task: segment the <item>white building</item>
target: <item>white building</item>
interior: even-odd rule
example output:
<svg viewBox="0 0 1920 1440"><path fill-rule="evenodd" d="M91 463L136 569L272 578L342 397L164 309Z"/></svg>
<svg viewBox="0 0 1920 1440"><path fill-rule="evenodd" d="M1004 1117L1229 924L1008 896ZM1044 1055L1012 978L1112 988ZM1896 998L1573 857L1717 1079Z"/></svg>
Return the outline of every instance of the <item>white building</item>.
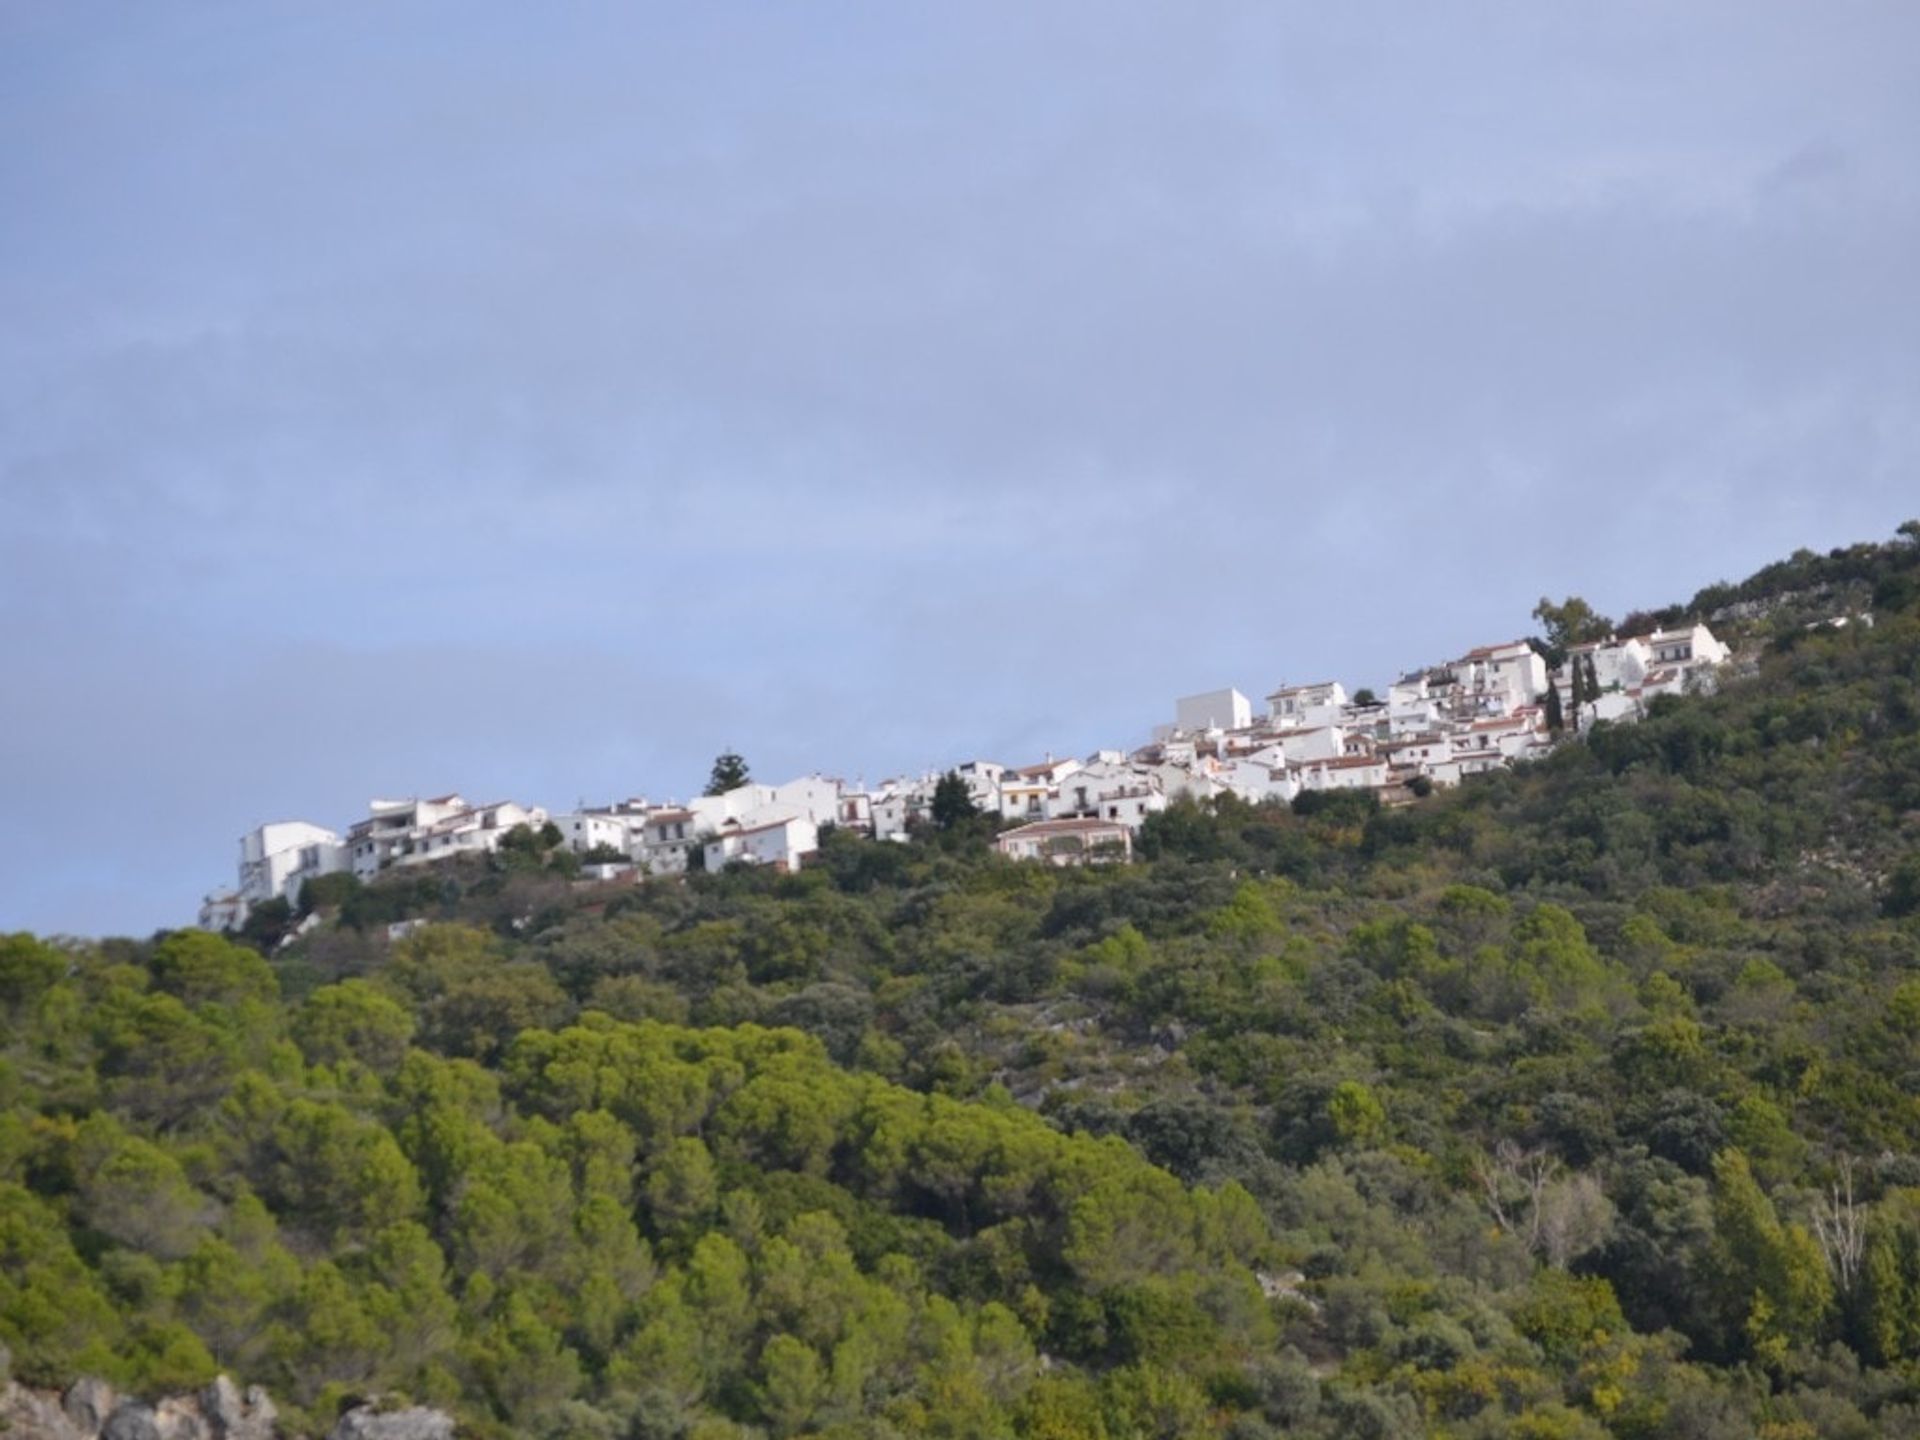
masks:
<svg viewBox="0 0 1920 1440"><path fill-rule="evenodd" d="M1099 759L1066 776L1048 802L1048 818L1099 818L1122 823L1136 829L1144 823L1146 816L1166 809L1166 797L1158 781L1148 772L1123 761Z"/></svg>
<svg viewBox="0 0 1920 1440"><path fill-rule="evenodd" d="M462 854L484 854L496 851L505 836L521 826L537 831L547 823L547 813L539 807L522 806L516 802L504 801L482 806L472 806L441 816L410 831L404 843L391 858L391 863L400 866L422 864Z"/></svg>
<svg viewBox="0 0 1920 1440"><path fill-rule="evenodd" d="M583 854L602 846L608 847L624 854L628 851L633 831L645 818L640 815L611 814L606 811L590 809L553 817L552 823L560 830L564 843L573 853Z"/></svg>
<svg viewBox="0 0 1920 1440"><path fill-rule="evenodd" d="M197 917L197 924L200 929L216 932L236 931L244 924L250 911L249 905L235 891L223 890L210 894L204 898Z"/></svg>
<svg viewBox="0 0 1920 1440"><path fill-rule="evenodd" d="M1270 724L1277 729L1319 728L1336 725L1349 702L1344 686L1336 681L1305 685L1283 686L1267 696Z"/></svg>
<svg viewBox="0 0 1920 1440"><path fill-rule="evenodd" d="M1061 819L1041 821L1001 833L995 840L996 850L1014 860L1035 860L1059 866L1066 866L1130 861L1132 853L1132 830L1123 823L1092 819Z"/></svg>
<svg viewBox="0 0 1920 1440"><path fill-rule="evenodd" d="M748 825L730 824L706 843L703 854L705 868L710 872L717 871L732 863L773 866L785 870L799 869L805 858L818 850L818 826L807 817L795 815Z"/></svg>
<svg viewBox="0 0 1920 1440"><path fill-rule="evenodd" d="M1301 789L1314 791L1360 789L1383 789L1389 784L1389 769L1386 761L1380 757L1367 755L1314 761L1299 767L1296 773Z"/></svg>
<svg viewBox="0 0 1920 1440"><path fill-rule="evenodd" d="M1176 729L1187 734L1198 734L1213 730L1227 731L1246 728L1252 721L1251 701L1236 689L1228 688L1180 698L1176 702Z"/></svg>
<svg viewBox="0 0 1920 1440"><path fill-rule="evenodd" d="M1290 770L1249 758L1239 758L1221 762L1211 771L1211 778L1224 789L1250 804L1273 802L1290 803L1300 791L1299 781Z"/></svg>
<svg viewBox="0 0 1920 1440"><path fill-rule="evenodd" d="M286 821L262 825L241 838L236 896L250 907L278 897L297 903L302 885L309 878L348 869L347 849L337 832L303 821Z"/></svg>
<svg viewBox="0 0 1920 1440"><path fill-rule="evenodd" d="M370 800L368 817L350 827L347 837L351 868L362 879L370 878L395 861L407 848L414 833L440 820L465 811L468 807L463 797L456 793L428 799Z"/></svg>
<svg viewBox="0 0 1920 1440"><path fill-rule="evenodd" d="M1345 730L1334 726L1315 726L1280 730L1271 734L1268 743L1245 758L1274 767L1300 765L1314 761L1340 758L1352 751Z"/></svg>
<svg viewBox="0 0 1920 1440"><path fill-rule="evenodd" d="M1688 627L1658 631L1644 639L1656 666L1677 666L1685 668L1720 665L1728 659L1731 652L1704 624L1696 624Z"/></svg>
<svg viewBox="0 0 1920 1440"><path fill-rule="evenodd" d="M913 829L926 822L931 811L934 782L929 776L918 780L889 782L873 799L871 805L873 836L880 840L906 841Z"/></svg>
<svg viewBox="0 0 1920 1440"><path fill-rule="evenodd" d="M1535 703L1545 692L1549 681L1544 659L1524 639L1472 649L1450 667L1461 690L1475 701L1482 713L1503 714L1524 705Z"/></svg>

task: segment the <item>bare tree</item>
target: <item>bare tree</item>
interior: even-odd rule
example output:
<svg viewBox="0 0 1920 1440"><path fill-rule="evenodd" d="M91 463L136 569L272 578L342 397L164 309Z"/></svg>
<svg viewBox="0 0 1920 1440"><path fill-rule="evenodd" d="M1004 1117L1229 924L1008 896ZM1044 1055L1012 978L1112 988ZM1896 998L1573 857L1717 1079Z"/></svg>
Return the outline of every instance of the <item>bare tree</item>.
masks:
<svg viewBox="0 0 1920 1440"><path fill-rule="evenodd" d="M1476 1162L1475 1173L1495 1223L1553 1266L1563 1268L1576 1257L1604 1240L1612 1230L1616 1212L1595 1177L1585 1173L1568 1174L1557 1159L1543 1149L1524 1149L1511 1140L1501 1140L1492 1153Z"/></svg>
<svg viewBox="0 0 1920 1440"><path fill-rule="evenodd" d="M1839 1290L1846 1294L1851 1292L1859 1275L1865 1246L1865 1224L1863 1211L1854 1194L1852 1157L1843 1157L1839 1167L1840 1175L1813 1208L1811 1216L1815 1236Z"/></svg>

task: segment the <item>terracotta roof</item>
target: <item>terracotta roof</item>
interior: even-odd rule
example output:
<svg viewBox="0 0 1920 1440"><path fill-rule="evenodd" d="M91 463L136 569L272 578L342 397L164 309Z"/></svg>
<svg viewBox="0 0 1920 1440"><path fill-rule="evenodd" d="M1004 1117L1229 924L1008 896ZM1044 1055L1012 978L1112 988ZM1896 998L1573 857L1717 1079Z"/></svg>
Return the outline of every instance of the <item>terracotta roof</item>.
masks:
<svg viewBox="0 0 1920 1440"><path fill-rule="evenodd" d="M723 839L749 836L787 827L802 818L798 816L790 816L779 820L767 822L751 827L743 827L730 830L718 838Z"/></svg>

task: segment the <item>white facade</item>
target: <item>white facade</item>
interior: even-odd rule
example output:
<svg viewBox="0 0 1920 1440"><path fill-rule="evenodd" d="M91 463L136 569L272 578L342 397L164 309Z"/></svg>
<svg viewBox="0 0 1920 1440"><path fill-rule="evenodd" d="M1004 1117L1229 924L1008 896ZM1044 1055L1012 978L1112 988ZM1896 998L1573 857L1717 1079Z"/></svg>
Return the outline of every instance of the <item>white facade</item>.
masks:
<svg viewBox="0 0 1920 1440"><path fill-rule="evenodd" d="M1340 758L1349 753L1348 738L1344 730L1333 725L1281 730L1273 734L1268 745L1246 757L1273 766L1295 766L1316 761Z"/></svg>
<svg viewBox="0 0 1920 1440"><path fill-rule="evenodd" d="M1301 789L1299 781L1291 771L1250 758L1243 758L1222 762L1212 773L1212 779L1226 790L1252 805L1274 801L1289 804Z"/></svg>
<svg viewBox="0 0 1920 1440"><path fill-rule="evenodd" d="M1504 713L1520 706L1534 703L1544 694L1548 684L1548 673L1543 659L1526 641L1514 641L1496 645L1477 647L1451 666L1456 680L1463 690L1481 701L1480 708L1491 713Z"/></svg>
<svg viewBox="0 0 1920 1440"><path fill-rule="evenodd" d="M703 842L731 818L725 798L701 796L683 806L664 806L648 814L644 824L630 842L629 852L638 866L649 874L678 874L687 871L689 853L696 842Z"/></svg>
<svg viewBox="0 0 1920 1440"><path fill-rule="evenodd" d="M523 825L536 831L548 822L545 810L508 801L462 809L415 827L391 857L391 863L398 866L416 865L445 859L460 854L481 854L494 852L508 833Z"/></svg>
<svg viewBox="0 0 1920 1440"><path fill-rule="evenodd" d="M562 834L564 843L576 854L583 854L603 845L624 853L628 850L634 825L644 817L611 814L604 811L588 810L554 817L553 822Z"/></svg>
<svg viewBox="0 0 1920 1440"><path fill-rule="evenodd" d="M337 832L303 821L264 824L241 838L236 894L249 907L278 897L296 903L303 883L314 876L342 871L349 867L347 849Z"/></svg>
<svg viewBox="0 0 1920 1440"><path fill-rule="evenodd" d="M1001 833L994 842L1000 853L1016 860L1032 860L1064 866L1130 861L1132 853L1132 831L1124 824L1094 819L1063 819L1038 822Z"/></svg>
<svg viewBox="0 0 1920 1440"><path fill-rule="evenodd" d="M931 808L931 785L923 781L900 784L886 789L872 800L873 835L876 839L902 841L909 839L910 831L924 820Z"/></svg>
<svg viewBox="0 0 1920 1440"><path fill-rule="evenodd" d="M1252 703L1236 689L1228 688L1180 698L1176 702L1176 726L1179 731L1189 734L1203 733L1210 730L1232 730L1245 728L1252 723Z"/></svg>
<svg viewBox="0 0 1920 1440"><path fill-rule="evenodd" d="M234 891L219 891L205 897L198 913L197 922L199 928L217 933L238 930L246 921L250 908L247 902Z"/></svg>
<svg viewBox="0 0 1920 1440"><path fill-rule="evenodd" d="M799 868L804 859L818 850L818 826L805 816L790 816L749 826L729 827L709 840L704 847L703 860L708 871L717 871L732 863L773 866L789 870Z"/></svg>
<svg viewBox="0 0 1920 1440"><path fill-rule="evenodd" d="M1555 672L1555 683L1561 688L1563 701L1570 701L1572 663L1592 663L1594 680L1600 693L1634 688L1641 684L1653 663L1653 654L1645 640L1637 638L1595 642L1570 647L1568 663Z"/></svg>
<svg viewBox="0 0 1920 1440"><path fill-rule="evenodd" d="M1319 728L1336 724L1350 701L1341 682L1333 681L1297 686L1283 686L1268 695L1269 722L1275 729Z"/></svg>
<svg viewBox="0 0 1920 1440"><path fill-rule="evenodd" d="M1717 665L1726 662L1730 653L1728 648L1715 637L1706 625L1698 624L1686 628L1660 631L1646 638L1653 662L1656 666L1676 665L1684 667Z"/></svg>
<svg viewBox="0 0 1920 1440"><path fill-rule="evenodd" d="M1144 823L1146 816L1166 809L1166 797L1160 785L1148 772L1123 762L1099 760L1065 777L1048 801L1048 818L1098 818L1125 824L1135 829Z"/></svg>
<svg viewBox="0 0 1920 1440"><path fill-rule="evenodd" d="M352 871L362 879L370 878L398 859L410 842L413 833L468 809L465 800L456 793L430 799L370 800L368 818L353 825L348 832L347 842Z"/></svg>
<svg viewBox="0 0 1920 1440"><path fill-rule="evenodd" d="M1389 783L1388 765L1385 760L1370 755L1312 762L1299 768L1297 773L1301 788L1307 790L1382 789Z"/></svg>

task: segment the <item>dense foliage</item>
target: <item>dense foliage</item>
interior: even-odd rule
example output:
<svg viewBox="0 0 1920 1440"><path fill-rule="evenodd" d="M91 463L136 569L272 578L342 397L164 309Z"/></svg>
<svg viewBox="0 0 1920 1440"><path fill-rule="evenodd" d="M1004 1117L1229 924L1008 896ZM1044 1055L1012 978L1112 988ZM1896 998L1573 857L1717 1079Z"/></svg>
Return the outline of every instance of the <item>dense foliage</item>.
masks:
<svg viewBox="0 0 1920 1440"><path fill-rule="evenodd" d="M238 943L194 932L86 946L0 940L0 1331L18 1374L58 1381L86 1369L153 1389L228 1369L320 1414L348 1393L385 1390L454 1406L477 1431L550 1435L1747 1437L1920 1436L1920 548L1903 539L1726 588L1764 650L1751 677L1406 809L1343 796L1292 809L1179 806L1148 823L1136 866L1063 872L995 858L984 819L957 812L906 846L827 835L819 865L787 877L747 869L625 888L577 882L550 847L308 894L323 923L281 944L292 915ZM1823 584L1878 602L1873 626L1812 627L1791 607Z"/></svg>

